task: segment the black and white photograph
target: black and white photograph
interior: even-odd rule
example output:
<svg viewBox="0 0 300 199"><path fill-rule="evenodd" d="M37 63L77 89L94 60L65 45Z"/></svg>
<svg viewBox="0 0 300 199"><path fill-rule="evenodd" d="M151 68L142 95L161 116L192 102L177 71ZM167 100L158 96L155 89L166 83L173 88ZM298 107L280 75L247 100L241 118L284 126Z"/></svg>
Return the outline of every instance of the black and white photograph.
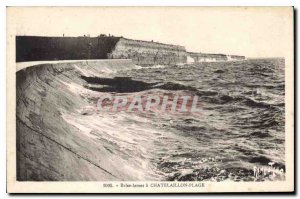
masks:
<svg viewBox="0 0 300 199"><path fill-rule="evenodd" d="M51 186L57 185L55 192L221 192L245 192L294 191L294 96L293 7L7 7L8 68L9 99L7 139L8 155L8 188L13 192L40 192L49 191ZM22 186L33 182L39 189ZM95 184L89 187L88 182Z"/></svg>

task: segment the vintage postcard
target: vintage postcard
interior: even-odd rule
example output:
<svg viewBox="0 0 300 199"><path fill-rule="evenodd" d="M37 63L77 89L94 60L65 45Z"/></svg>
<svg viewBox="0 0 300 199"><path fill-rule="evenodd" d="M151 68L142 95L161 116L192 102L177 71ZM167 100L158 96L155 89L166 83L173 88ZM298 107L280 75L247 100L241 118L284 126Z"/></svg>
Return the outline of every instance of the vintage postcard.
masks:
<svg viewBox="0 0 300 199"><path fill-rule="evenodd" d="M7 192L12 193L175 193L262 192L294 192L294 7L7 7Z"/></svg>

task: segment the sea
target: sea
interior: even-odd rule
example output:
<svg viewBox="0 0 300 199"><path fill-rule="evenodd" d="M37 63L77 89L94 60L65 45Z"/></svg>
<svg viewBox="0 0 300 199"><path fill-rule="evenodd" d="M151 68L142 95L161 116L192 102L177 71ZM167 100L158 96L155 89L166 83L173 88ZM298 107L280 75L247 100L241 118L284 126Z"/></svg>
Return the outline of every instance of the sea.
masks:
<svg viewBox="0 0 300 199"><path fill-rule="evenodd" d="M110 78L115 81L101 80L97 81L105 87L89 88L96 91L118 95L134 96L139 95L182 95L187 94L198 97L201 107L200 115L191 113L181 114L162 113L158 110L129 112L123 111L116 113L106 113L112 115L112 123L117 130L121 126L123 130L119 130L118 140L114 139L114 144L119 146L120 153L127 158L132 160L133 168L139 170L141 179L176 181L264 181L285 180L285 66L284 59L275 58L273 59L254 59L241 61L219 62L208 62L165 66L161 65L149 66L138 66L132 69L116 71ZM98 82L91 79L86 79L87 82Z"/></svg>

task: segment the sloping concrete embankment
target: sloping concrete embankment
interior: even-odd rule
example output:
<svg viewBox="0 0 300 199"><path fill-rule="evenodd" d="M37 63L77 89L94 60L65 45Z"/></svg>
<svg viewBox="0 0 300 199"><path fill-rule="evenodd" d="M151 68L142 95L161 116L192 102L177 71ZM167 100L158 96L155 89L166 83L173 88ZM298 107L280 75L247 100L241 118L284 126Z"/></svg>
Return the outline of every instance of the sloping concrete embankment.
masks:
<svg viewBox="0 0 300 199"><path fill-rule="evenodd" d="M104 61L88 61L71 63L49 64L43 64L25 68L17 72L16 105L17 111L16 115L17 137L17 180L21 181L66 180L78 181L79 180L135 180L134 175L123 171L121 166L125 162L108 151L104 149L103 145L99 144L96 139L92 139L77 128L71 125L62 117L69 112L76 112L81 108L90 104L89 99L84 99L75 92L84 92L84 90L78 89L73 85L83 85L84 81L80 75L87 75L111 73L117 70L136 67L130 60L108 60Z"/></svg>

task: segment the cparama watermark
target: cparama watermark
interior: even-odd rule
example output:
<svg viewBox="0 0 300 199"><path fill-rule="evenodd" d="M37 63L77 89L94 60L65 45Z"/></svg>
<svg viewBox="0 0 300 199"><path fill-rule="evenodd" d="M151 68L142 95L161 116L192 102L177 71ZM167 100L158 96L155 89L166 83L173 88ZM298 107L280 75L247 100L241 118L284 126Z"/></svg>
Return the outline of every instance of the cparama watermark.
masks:
<svg viewBox="0 0 300 199"><path fill-rule="evenodd" d="M138 111L143 112L152 111L158 111L164 113L197 113L201 112L201 108L198 95L193 96L183 95L168 94L162 95L133 95L135 96L119 95L106 94L98 98L97 103L97 109L100 111L113 111L111 112L126 111L131 112Z"/></svg>

